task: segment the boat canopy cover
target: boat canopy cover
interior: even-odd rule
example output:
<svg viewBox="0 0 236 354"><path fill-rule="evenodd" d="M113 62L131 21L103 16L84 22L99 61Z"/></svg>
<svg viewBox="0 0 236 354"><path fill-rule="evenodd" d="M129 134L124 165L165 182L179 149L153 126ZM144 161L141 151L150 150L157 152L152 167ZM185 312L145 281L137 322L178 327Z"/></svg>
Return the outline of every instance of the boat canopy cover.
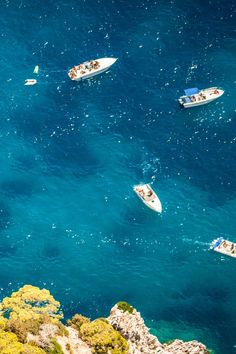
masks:
<svg viewBox="0 0 236 354"><path fill-rule="evenodd" d="M199 89L197 88L188 88L190 89L185 89L184 91L186 96L187 95L188 96L199 93Z"/></svg>
<svg viewBox="0 0 236 354"><path fill-rule="evenodd" d="M224 240L223 237L219 237L221 238L218 238L213 246L214 249L218 247L222 242Z"/></svg>

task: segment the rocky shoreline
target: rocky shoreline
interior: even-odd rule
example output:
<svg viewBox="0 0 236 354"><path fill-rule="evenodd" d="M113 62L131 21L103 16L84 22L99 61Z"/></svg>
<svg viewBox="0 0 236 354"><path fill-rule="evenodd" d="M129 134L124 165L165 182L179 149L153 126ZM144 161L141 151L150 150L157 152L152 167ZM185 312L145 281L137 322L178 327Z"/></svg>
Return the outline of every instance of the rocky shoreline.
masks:
<svg viewBox="0 0 236 354"><path fill-rule="evenodd" d="M116 304L111 310L110 314L107 320L115 330L119 332L127 341L129 345L128 354L210 354L205 345L195 340L186 342L176 339L167 344L161 344L157 337L149 333L149 330L145 324L141 315L134 307L132 314L119 308ZM64 354L92 354L97 352L86 344L86 342L81 339L79 331L68 326L66 327L70 335L65 337L57 336L57 341L61 346ZM65 348L69 343L70 351Z"/></svg>
<svg viewBox="0 0 236 354"><path fill-rule="evenodd" d="M205 345L195 340L186 342L176 339L167 344L161 344L157 337L149 333L149 330L145 324L143 319L138 311L134 308L132 313L119 309L118 305L115 305L111 310L109 317L106 319L112 326L118 332L127 340L129 347L128 354L210 354ZM58 326L54 325L54 330L51 329L51 337L56 339L57 343L61 346L62 353L67 354L88 354L99 353L88 345L86 341L82 340L80 331L70 326L65 327L68 332L67 336L56 335L57 327ZM29 334L28 339L29 344L32 340L37 343L37 338ZM124 352L119 350L113 353L119 354ZM108 350L100 353L112 353ZM49 330L45 331L49 334Z"/></svg>
<svg viewBox="0 0 236 354"><path fill-rule="evenodd" d="M161 344L157 338L148 332L150 331L146 326L143 319L138 311L134 308L132 314L127 311L123 311L119 309L118 305L115 305L111 310L110 317L109 315L108 320L117 331L118 331L125 337L129 344L129 354L180 354L184 353L189 354L205 354L209 353L205 345L195 340L194 341L184 342L177 339L169 344Z"/></svg>
<svg viewBox="0 0 236 354"><path fill-rule="evenodd" d="M187 342L176 339L168 343L162 344L155 335L150 334L149 330L139 312L126 302L119 302L111 309L110 314L107 318L99 318L92 321L82 315L77 314L67 321L67 325L62 323L63 314L60 308L60 303L54 299L48 290L26 285L11 295L11 297L4 298L0 305L0 354L7 354L11 353L18 354L208 354L210 353L206 346L195 340Z"/></svg>

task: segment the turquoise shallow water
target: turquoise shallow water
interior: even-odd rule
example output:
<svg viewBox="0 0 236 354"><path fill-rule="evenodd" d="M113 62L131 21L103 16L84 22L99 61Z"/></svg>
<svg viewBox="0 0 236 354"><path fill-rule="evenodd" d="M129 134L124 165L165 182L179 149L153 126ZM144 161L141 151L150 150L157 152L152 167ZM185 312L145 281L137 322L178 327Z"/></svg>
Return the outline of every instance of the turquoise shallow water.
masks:
<svg viewBox="0 0 236 354"><path fill-rule="evenodd" d="M26 283L47 287L63 305L66 318L77 311L91 317L105 316L116 301L125 299L140 310L155 334L163 341L176 337L201 340L218 353L229 354L236 352L236 303L235 260L209 251L209 244L218 234L235 241L236 174L235 163L235 54L236 50L235 29L235 5L233 1L139 1L50 1L44 6L38 1L4 1L0 5L1 48L0 53L1 72L0 185L0 259L2 271L0 277L1 298ZM120 58L108 73L79 84L68 80L66 72L71 66L87 59L113 55ZM212 85L221 85L227 91L220 100L209 105L190 110L181 110L176 101L185 87L206 87ZM133 184L151 181L162 202L164 211L160 216L147 209L132 191ZM37 86L27 87L23 85L25 79L33 77L32 70L37 63L40 67Z"/></svg>

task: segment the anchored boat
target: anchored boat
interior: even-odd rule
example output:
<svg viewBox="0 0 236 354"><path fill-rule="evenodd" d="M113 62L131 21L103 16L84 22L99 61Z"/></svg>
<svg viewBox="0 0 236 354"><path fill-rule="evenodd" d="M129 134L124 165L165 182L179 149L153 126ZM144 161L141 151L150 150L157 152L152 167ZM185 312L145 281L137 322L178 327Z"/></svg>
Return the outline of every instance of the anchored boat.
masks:
<svg viewBox="0 0 236 354"><path fill-rule="evenodd" d="M68 75L72 81L78 81L82 79L86 79L92 77L101 73L109 69L117 60L117 58L101 58L99 59L87 61L74 67L69 70Z"/></svg>
<svg viewBox="0 0 236 354"><path fill-rule="evenodd" d="M158 197L154 191L149 184L145 184L143 185L138 185L134 186L134 190L135 192L143 202L144 204L153 210L160 213L162 212L162 206L160 201Z"/></svg>
<svg viewBox="0 0 236 354"><path fill-rule="evenodd" d="M236 258L236 243L226 240L225 241L223 237L220 237L214 240L213 241L210 248L217 252Z"/></svg>
<svg viewBox="0 0 236 354"><path fill-rule="evenodd" d="M213 87L209 88L200 90L197 88L192 88L186 89L184 90L185 94L185 95L180 97L179 99L179 103L185 108L189 108L206 104L211 102L222 96L224 94L224 90L221 89L217 87Z"/></svg>

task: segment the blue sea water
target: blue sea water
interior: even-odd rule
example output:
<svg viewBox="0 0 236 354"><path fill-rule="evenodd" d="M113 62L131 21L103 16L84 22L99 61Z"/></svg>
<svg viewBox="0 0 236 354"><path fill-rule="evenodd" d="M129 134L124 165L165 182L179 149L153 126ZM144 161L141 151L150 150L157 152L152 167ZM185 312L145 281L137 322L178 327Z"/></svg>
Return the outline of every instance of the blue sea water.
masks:
<svg viewBox="0 0 236 354"><path fill-rule="evenodd" d="M126 300L140 310L153 332L163 341L177 337L186 340L195 339L200 340L220 354L236 353L236 285L235 260L209 251L209 245L213 238L220 235L236 242L236 168L235 163L236 123L235 119L236 71L236 5L234 1L170 0L111 0L49 0L43 4L40 0L2 0L0 4L0 30L1 36L0 59L1 68L0 185L0 294L2 298L26 283L48 288L57 300L61 301L66 318L77 312L93 318L107 315L112 305L119 300ZM80 83L71 82L66 75L69 68L85 60L106 56L118 57L118 61L109 72ZM225 94L220 100L205 106L188 110L180 109L177 100L185 87L206 87L218 85L225 89ZM146 208L133 192L132 186L140 182L152 182L163 204L163 212L161 216ZM34 78L33 69L36 64L40 67L37 86L24 87L24 79Z"/></svg>

